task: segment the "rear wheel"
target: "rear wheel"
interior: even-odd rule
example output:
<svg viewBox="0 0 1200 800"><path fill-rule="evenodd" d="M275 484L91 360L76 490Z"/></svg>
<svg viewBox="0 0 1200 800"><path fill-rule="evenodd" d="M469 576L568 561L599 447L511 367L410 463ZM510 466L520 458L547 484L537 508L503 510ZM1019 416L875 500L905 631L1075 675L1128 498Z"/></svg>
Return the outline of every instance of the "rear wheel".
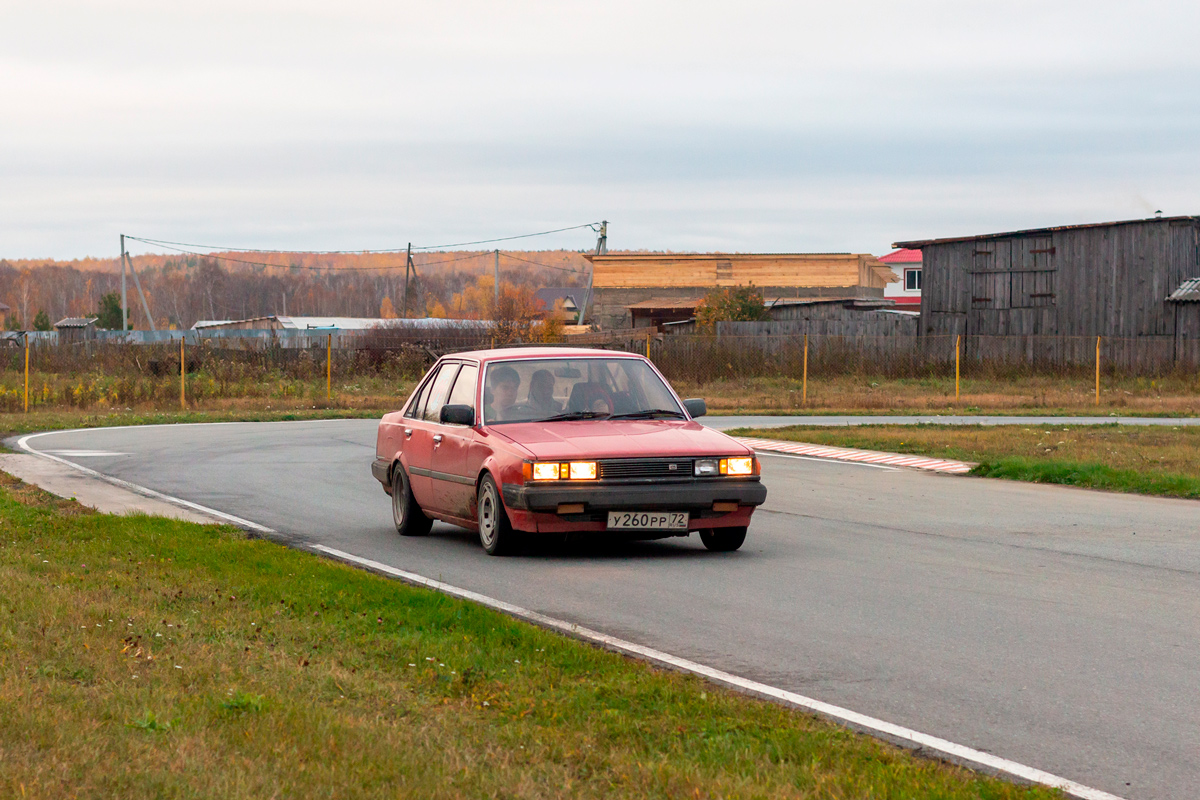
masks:
<svg viewBox="0 0 1200 800"><path fill-rule="evenodd" d="M403 536L419 536L427 534L431 530L432 520L423 513L416 501L411 489L410 483L402 465L396 464L393 470L391 487L392 509L394 522L397 532Z"/></svg>
<svg viewBox="0 0 1200 800"><path fill-rule="evenodd" d="M741 547L745 540L748 528L745 526L709 529L700 529L700 537L707 550L721 552L728 552L735 551Z"/></svg>
<svg viewBox="0 0 1200 800"><path fill-rule="evenodd" d="M507 555L515 550L518 535L512 528L500 497L499 491L493 478L486 474L479 485L477 506L480 542L486 552L490 555Z"/></svg>

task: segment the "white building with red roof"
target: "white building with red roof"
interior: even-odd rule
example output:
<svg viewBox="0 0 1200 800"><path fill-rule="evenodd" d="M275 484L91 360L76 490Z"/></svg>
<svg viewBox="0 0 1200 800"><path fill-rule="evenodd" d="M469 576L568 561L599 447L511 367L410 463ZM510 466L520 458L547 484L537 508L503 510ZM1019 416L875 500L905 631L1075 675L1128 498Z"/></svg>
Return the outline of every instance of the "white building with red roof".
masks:
<svg viewBox="0 0 1200 800"><path fill-rule="evenodd" d="M894 301L898 307L918 310L921 303L922 251L915 249L899 249L879 258L880 262L886 264L896 272L901 280L885 285L884 297Z"/></svg>

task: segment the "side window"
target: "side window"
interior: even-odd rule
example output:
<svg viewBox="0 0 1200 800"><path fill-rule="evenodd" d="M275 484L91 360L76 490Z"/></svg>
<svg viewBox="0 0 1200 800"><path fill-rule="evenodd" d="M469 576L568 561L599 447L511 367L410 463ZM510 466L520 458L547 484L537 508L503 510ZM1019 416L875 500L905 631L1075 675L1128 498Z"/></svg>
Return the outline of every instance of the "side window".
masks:
<svg viewBox="0 0 1200 800"><path fill-rule="evenodd" d="M446 404L446 400L452 383L459 369L459 364L448 364L443 366L431 384L425 401L422 415L425 420L437 422L442 406Z"/></svg>
<svg viewBox="0 0 1200 800"><path fill-rule="evenodd" d="M419 386L418 390L414 394L414 398L403 415L407 418L420 418L423 401L432 382L432 377Z"/></svg>
<svg viewBox="0 0 1200 800"><path fill-rule="evenodd" d="M474 408L475 404L477 377L478 379L478 367L474 365L464 365L460 371L448 398L447 404L458 405L466 405Z"/></svg>
<svg viewBox="0 0 1200 800"><path fill-rule="evenodd" d="M918 269L905 270L905 289L909 291L916 291L921 289L921 277L922 271Z"/></svg>

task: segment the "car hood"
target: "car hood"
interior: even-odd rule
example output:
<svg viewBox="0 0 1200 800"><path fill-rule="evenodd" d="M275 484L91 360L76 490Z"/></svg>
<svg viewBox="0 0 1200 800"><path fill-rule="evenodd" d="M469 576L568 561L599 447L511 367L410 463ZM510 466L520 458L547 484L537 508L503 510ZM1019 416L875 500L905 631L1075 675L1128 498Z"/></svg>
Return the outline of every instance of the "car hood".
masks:
<svg viewBox="0 0 1200 800"><path fill-rule="evenodd" d="M712 456L749 454L751 450L722 433L705 427L693 421L671 420L580 420L576 421L517 423L492 426L490 430L525 448L537 459L556 460L680 456Z"/></svg>

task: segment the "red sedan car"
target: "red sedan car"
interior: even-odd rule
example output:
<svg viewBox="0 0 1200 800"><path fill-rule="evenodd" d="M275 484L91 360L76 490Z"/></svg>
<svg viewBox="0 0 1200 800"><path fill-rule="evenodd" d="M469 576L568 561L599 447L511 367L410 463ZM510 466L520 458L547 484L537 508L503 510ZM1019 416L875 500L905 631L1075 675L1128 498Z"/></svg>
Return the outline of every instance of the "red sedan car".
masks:
<svg viewBox="0 0 1200 800"><path fill-rule="evenodd" d="M765 501L766 491L754 452L725 435L693 421L706 412L704 400L680 400L651 362L639 355L587 349L525 348L469 352L442 357L424 378L402 409L382 417L372 473L391 497L395 526L402 535L425 535L434 518L476 531L489 555L512 551L524 533L601 532L646 539L688 535L695 530L709 550L733 551L743 544L754 508Z"/></svg>

